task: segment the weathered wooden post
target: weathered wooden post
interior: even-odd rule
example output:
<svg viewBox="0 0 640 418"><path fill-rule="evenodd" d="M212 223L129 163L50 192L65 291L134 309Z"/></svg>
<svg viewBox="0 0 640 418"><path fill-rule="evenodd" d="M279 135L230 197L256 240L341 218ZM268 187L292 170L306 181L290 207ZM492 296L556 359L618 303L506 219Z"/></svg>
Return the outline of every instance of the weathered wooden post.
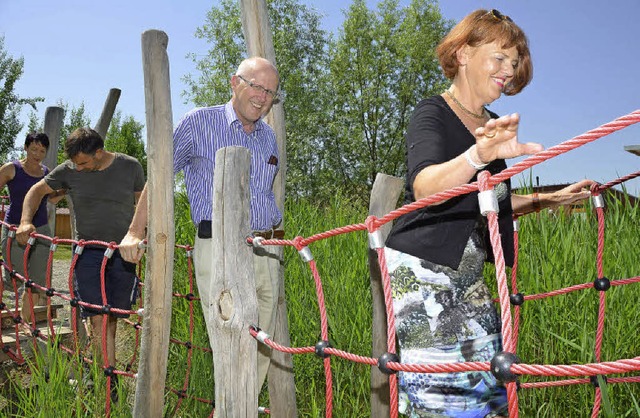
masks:
<svg viewBox="0 0 640 418"><path fill-rule="evenodd" d="M257 343L249 332L249 325L258 323L257 299L253 266L253 250L246 242L246 237L251 229L249 219L250 194L249 187L250 151L242 147L227 147L217 151L215 159L213 194L212 236L220 238L212 240L211 270L213 274L206 294L210 295L208 314L206 320L213 356L215 383L216 418L229 418L258 417L258 408L256 383L257 377Z"/></svg>
<svg viewBox="0 0 640 418"><path fill-rule="evenodd" d="M370 282L372 295L373 314L372 333L372 357L378 357L387 351L387 327L386 312L381 274L378 263L377 251L369 249ZM370 201L369 214L381 218L395 208L404 183L402 179L384 174L378 172L372 189ZM374 366L371 371L371 418L388 418L390 414L390 406L388 376ZM383 241L388 235L392 225L389 223L380 228Z"/></svg>
<svg viewBox="0 0 640 418"><path fill-rule="evenodd" d="M173 158L173 129L168 55L166 51L168 43L168 37L164 32L156 30L147 30L142 35L142 44L148 152L148 172L153 174L147 180L148 206L148 244L147 248L144 310L141 340L141 350L133 416L154 418L163 416L165 382L166 378L171 319L172 283L174 263L174 248L175 240L173 195L174 191Z"/></svg>
<svg viewBox="0 0 640 418"><path fill-rule="evenodd" d="M270 415L275 418L297 418L292 356L273 349L268 376L270 400ZM240 0L243 31L249 56L259 56L267 59L277 66L266 2L265 0ZM284 214L285 183L287 162L286 153L286 136L283 104L275 104L265 120L275 130L280 157L280 169L274 181L274 191L277 205ZM271 276L279 278L279 295L275 328L273 339L280 344L290 346L290 341L287 318L287 311L284 287L283 247L266 246L265 249L275 255L280 263L272 263L272 268L278 271ZM284 218L280 228L284 227L285 222Z"/></svg>
<svg viewBox="0 0 640 418"><path fill-rule="evenodd" d="M58 145L60 141L60 137L64 116L64 110L60 107L47 107L44 120L44 133L48 136L50 144L43 163L52 171L57 165ZM56 205L51 203L47 203L48 222L52 235L56 236Z"/></svg>
<svg viewBox="0 0 640 418"><path fill-rule="evenodd" d="M105 139L112 119L114 114L117 103L121 94L121 90L116 88L112 88L109 92L99 119L95 126L94 130L99 133L102 138Z"/></svg>

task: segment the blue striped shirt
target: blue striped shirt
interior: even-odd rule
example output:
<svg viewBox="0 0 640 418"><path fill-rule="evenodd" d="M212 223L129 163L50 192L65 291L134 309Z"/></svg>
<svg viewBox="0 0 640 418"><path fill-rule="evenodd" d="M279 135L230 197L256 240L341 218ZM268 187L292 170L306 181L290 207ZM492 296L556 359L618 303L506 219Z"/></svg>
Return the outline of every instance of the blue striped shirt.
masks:
<svg viewBox="0 0 640 418"><path fill-rule="evenodd" d="M187 194L190 203L192 220L196 225L203 220L210 220L212 212L212 190L216 151L226 146L240 146L248 148L251 154L250 181L251 200L250 204L251 226L253 230L268 230L280 223L282 216L276 204L272 188L275 176L279 168L278 151L275 134L271 127L262 120L256 122L254 132L246 134L230 102L223 105L194 109L187 113L178 124L174 133L174 173L184 170Z"/></svg>

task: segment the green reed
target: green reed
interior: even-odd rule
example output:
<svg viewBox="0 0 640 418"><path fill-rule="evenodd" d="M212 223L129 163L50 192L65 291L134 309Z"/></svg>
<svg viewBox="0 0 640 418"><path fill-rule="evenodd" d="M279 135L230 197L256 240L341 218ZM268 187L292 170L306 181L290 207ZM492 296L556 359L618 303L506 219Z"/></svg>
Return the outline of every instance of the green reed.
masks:
<svg viewBox="0 0 640 418"><path fill-rule="evenodd" d="M584 214L542 213L521 218L518 290L527 296L592 281L596 278L597 220L590 208ZM321 277L327 308L330 343L336 348L363 356L371 354L371 300L367 260L368 244L366 231L359 231L316 242L309 245ZM598 292L591 289L547 299L525 302L521 310L521 324L517 353L525 364L578 364L594 362L595 333L597 321ZM285 247L285 288L291 344L295 347L314 346L320 339L320 317L314 281L307 262L303 261L294 248ZM606 242L604 254L604 273L611 281L640 275L639 251L640 209L608 200L606 218ZM640 309L636 308L640 295L640 284L613 287L606 293L607 299L602 361L632 358L640 355L640 345L636 331L640 323ZM340 196L320 206L303 200L287 202L285 217L286 237L309 236L342 226L364 222L368 211ZM523 389L518 392L520 417L582 417L591 415L595 389L590 384L544 389ZM332 363L335 417L367 417L370 410L370 367L334 357ZM193 349L192 367L187 369L187 350L183 345L170 344L166 386L180 390L189 372L188 395L213 400L214 389L211 353ZM322 360L313 354L293 356L299 417L323 417L325 406L325 381ZM50 378L54 368L61 367L60 375L64 375L67 364L48 361L48 385L58 381L54 404L67 407L75 416L100 416L104 407L104 390L82 395L79 400L63 378ZM602 384L604 396L601 417L640 417L640 384ZM193 304L195 325L193 341L189 336L189 301L177 298L173 302L171 337L201 347L209 346L199 302ZM178 395L166 393L166 416L204 417L209 415L212 406L186 397L176 413ZM177 194L176 199L176 244L190 244L195 233L184 196ZM38 410L42 395L16 384L17 401L12 404L12 411L20 410L26 416ZM185 252L177 249L175 261L174 292L189 294ZM120 402L111 417L130 417L134 381L129 381L128 402ZM492 290L496 288L495 269L488 264L484 274ZM549 381L555 378L521 376L520 382ZM32 379L38 387L47 379L35 373ZM264 389L260 399L260 405L268 405L268 392ZM59 416L72 416L60 411Z"/></svg>

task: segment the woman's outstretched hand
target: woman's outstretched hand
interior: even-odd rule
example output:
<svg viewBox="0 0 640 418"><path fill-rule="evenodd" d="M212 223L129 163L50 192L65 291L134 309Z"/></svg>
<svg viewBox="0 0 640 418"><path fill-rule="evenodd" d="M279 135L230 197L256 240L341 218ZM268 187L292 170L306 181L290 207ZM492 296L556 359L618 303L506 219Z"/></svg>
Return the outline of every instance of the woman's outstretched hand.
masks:
<svg viewBox="0 0 640 418"><path fill-rule="evenodd" d="M477 128L474 134L476 141L476 151L480 163L488 163L497 159L506 159L518 157L524 155L534 154L544 149L542 145L537 143L519 143L517 136L519 124L519 115L516 113L503 116L497 119L491 119L482 127Z"/></svg>

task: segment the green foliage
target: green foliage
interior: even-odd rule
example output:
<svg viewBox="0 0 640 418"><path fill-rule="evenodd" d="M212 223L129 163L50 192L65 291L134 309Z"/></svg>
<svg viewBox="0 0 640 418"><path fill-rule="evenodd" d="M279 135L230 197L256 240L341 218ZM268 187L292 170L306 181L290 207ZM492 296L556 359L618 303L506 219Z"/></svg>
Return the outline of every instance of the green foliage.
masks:
<svg viewBox="0 0 640 418"><path fill-rule="evenodd" d="M333 94L332 115L329 125L329 138L325 143L327 162L327 180L333 177L347 194L354 194L366 201L377 172L400 176L404 170L404 132L415 104L422 98L438 94L444 89L447 82L439 69L437 58L434 51L437 44L450 28L450 23L444 21L436 2L429 0L414 0L409 6L400 9L396 0L385 0L379 3L377 11L368 10L365 0L355 0L349 8L337 42L333 43L330 52L330 77Z"/></svg>
<svg viewBox="0 0 640 418"><path fill-rule="evenodd" d="M77 107L72 107L70 108L68 104L60 100L57 105L63 109L64 115L63 126L62 124L60 135L60 140L58 144L58 157L57 161L59 165L67 159L64 150L64 145L67 137L76 129L82 127L90 126L91 122L90 116L86 114L84 102L83 102Z"/></svg>
<svg viewBox="0 0 640 418"><path fill-rule="evenodd" d="M346 14L346 20L337 41L320 28L322 16L297 0L269 0L268 5L277 65L281 76L281 89L285 94L284 108L286 116L287 148L287 190L290 195L312 197L318 201L324 201L335 193L337 188L364 201L377 172L399 175L404 165L404 133L410 114L419 99L442 91L446 82L439 71L433 48L450 27L450 23L443 20L436 3L431 0L414 0L408 7L400 8L397 1L383 0L376 12L370 11L363 0L355 1ZM185 78L190 89L183 94L199 106L223 103L229 99L229 78L245 54L238 2L224 0L208 13L205 25L197 30L196 36L207 41L211 48L205 57L191 56L200 75L197 79L190 75Z"/></svg>
<svg viewBox="0 0 640 418"><path fill-rule="evenodd" d="M144 126L142 123L136 121L133 116L129 116L123 119L121 111L117 111L113 117L105 139L105 149L110 151L122 153L136 158L142 164L146 178L147 171L147 157L142 133Z"/></svg>
<svg viewBox="0 0 640 418"><path fill-rule="evenodd" d="M26 104L36 110L36 103L45 100L41 97L31 98L21 98L15 92L15 85L22 75L24 68L24 60L21 56L18 60L11 57L5 49L5 40L4 36L0 36L0 159L5 160L9 152L13 150L15 139L24 126L19 120L19 116L22 106Z"/></svg>

